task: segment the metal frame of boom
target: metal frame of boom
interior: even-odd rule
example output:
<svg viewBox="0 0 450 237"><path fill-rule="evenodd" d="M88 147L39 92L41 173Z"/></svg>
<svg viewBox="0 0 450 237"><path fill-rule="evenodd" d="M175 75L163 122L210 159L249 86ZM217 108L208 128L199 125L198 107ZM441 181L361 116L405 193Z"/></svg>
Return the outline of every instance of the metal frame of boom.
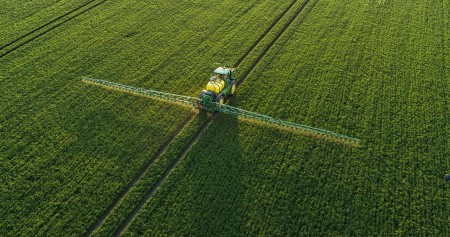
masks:
<svg viewBox="0 0 450 237"><path fill-rule="evenodd" d="M318 135L333 139L337 139L349 143L359 145L360 140L346 135L323 129L308 126L278 119L265 115L263 115L234 107L224 104L221 105L215 102L211 102L211 105L207 106L206 110L210 112L221 112L250 119L261 121L266 123L278 125L283 127L301 130L307 133ZM199 108L201 100L193 97L179 95L148 89L138 88L104 80L84 77L81 81L88 83L126 92L139 95L152 97L163 100L182 104L194 107L195 108Z"/></svg>

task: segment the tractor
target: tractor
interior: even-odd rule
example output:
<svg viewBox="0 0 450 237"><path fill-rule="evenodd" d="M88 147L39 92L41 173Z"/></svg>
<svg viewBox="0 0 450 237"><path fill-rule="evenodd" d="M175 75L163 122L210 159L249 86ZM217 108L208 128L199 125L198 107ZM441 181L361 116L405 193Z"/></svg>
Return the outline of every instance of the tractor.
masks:
<svg viewBox="0 0 450 237"><path fill-rule="evenodd" d="M200 96L200 100L199 109L201 110L205 109L206 110L213 110L217 104L222 105L225 101L227 99L233 95L236 89L235 68L219 67L214 70L214 75L210 79L205 89L201 92Z"/></svg>

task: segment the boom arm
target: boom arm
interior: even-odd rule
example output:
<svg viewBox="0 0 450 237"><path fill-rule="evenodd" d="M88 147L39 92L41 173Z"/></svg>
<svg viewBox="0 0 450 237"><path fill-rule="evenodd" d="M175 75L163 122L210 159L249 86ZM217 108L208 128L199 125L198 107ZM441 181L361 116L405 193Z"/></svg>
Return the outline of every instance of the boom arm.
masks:
<svg viewBox="0 0 450 237"><path fill-rule="evenodd" d="M308 135L319 136L335 141L356 146L358 146L361 140L346 135L323 129L308 126L278 119L265 115L263 115L234 107L224 104L221 105L211 101L211 105L207 107L210 112L216 112L216 111L243 117L245 118L252 119L267 123L281 126L286 128L290 128L298 130ZM192 107L199 108L200 104L200 99L192 97L173 94L169 93L161 92L155 90L139 88L103 80L83 77L82 80L83 82L108 88L122 91L143 96L148 96L154 98L172 102Z"/></svg>

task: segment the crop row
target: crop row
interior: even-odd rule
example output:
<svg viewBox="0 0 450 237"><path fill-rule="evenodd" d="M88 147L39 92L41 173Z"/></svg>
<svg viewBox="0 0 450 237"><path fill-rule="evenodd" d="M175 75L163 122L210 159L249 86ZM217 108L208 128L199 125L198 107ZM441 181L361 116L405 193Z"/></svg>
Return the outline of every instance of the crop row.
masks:
<svg viewBox="0 0 450 237"><path fill-rule="evenodd" d="M37 38L41 37L58 28L70 21L101 5L108 0L92 0L85 3L45 23L21 36L16 38L8 43L4 45L0 48L1 50L0 59L10 54L15 52L19 48L24 46L31 42L34 42Z"/></svg>
<svg viewBox="0 0 450 237"><path fill-rule="evenodd" d="M0 202L9 208L1 209L0 214L6 221L0 222L0 236L27 235L59 235L64 232L79 235L85 233L114 202L184 119L190 111L163 103L88 86L79 82L79 78L84 75L172 92L188 94L197 93L203 87L214 62L234 61L243 54L288 3L276 4L272 1L212 1L206 2L187 1L166 1L156 4L139 1L108 2L19 49L1 60L0 85L5 89L2 94L0 106L0 150L1 188ZM243 31L248 27L253 31Z"/></svg>
<svg viewBox="0 0 450 237"><path fill-rule="evenodd" d="M0 3L0 24L2 28L0 32L0 48L21 36L44 24L51 21L56 18L91 1L92 0L86 0L80 1L70 0L56 1L58 0L36 1L15 1L1 0Z"/></svg>
<svg viewBox="0 0 450 237"><path fill-rule="evenodd" d="M103 224L93 233L93 236L111 236L121 230L137 208L145 202L146 196L150 194L157 186L158 180L173 162L180 153L182 153L187 144L195 135L203 124L206 122L207 118L204 114L197 114L182 131L171 144L167 150L155 163L135 187L133 187L130 191L112 211L107 217Z"/></svg>
<svg viewBox="0 0 450 237"><path fill-rule="evenodd" d="M241 87L232 104L239 107L291 121L304 123L353 135L363 140L363 147L354 149L268 127L240 121L233 117L222 115L210 126L205 134L124 232L125 236L140 235L297 235L330 236L405 235L448 236L449 187L442 176L449 170L449 134L448 115L449 87L447 81L450 71L448 3L440 1L395 1L370 2L314 1L316 5L305 18L300 17L272 48Z"/></svg>
<svg viewBox="0 0 450 237"><path fill-rule="evenodd" d="M140 180L136 187L128 194L125 197L118 206L114 208L110 216L108 216L106 222L101 226L99 230L95 230L94 234L104 236L115 234L120 234L129 223L145 204L153 195L159 187L177 166L177 165L184 157L186 152L189 152L191 144L196 142L196 138L203 134L202 130L205 126L207 127L214 118L197 123L203 125L197 128L197 133L194 138L194 129L184 128L192 133L191 138L186 137L177 141L171 145L172 150L163 155L164 156L158 160L154 166L160 168L154 168ZM290 19L295 19L298 15L299 11L303 10L305 6L305 2L301 1L293 1L286 9L272 24L258 40L254 44L247 53L243 55L235 65L244 65L239 68L240 75L248 75L248 71L252 70L251 64L256 65L259 59L253 55L264 55L267 51L267 49L273 42L278 40L279 35L283 33L286 28L290 26ZM244 82L245 76L240 78L240 82ZM146 193L143 197L142 194L146 189ZM174 149L178 149L178 156ZM254 61L249 64L248 60ZM154 172L159 170L159 174Z"/></svg>

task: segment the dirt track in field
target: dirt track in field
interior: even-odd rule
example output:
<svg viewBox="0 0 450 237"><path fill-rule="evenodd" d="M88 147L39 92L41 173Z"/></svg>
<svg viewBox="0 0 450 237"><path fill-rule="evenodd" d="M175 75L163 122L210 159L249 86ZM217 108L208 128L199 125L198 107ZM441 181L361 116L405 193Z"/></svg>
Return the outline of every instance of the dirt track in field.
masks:
<svg viewBox="0 0 450 237"><path fill-rule="evenodd" d="M163 174L158 181L155 186L150 189L143 200L136 208L126 221L115 234L115 236L120 236L123 232L129 225L134 218L139 212L145 204L156 192L158 188L162 185L164 181L187 154L218 115L216 112L215 114L205 122L195 136L191 140L187 146L183 151L175 160ZM292 18L286 23L282 29L263 51L262 51L258 57L248 70L245 73L241 79L237 82L237 86L240 86L248 77L254 69L257 66L267 53L285 32L298 17L303 10L304 10L310 1L311 0L306 0L302 5L296 12ZM246 52L237 62L233 67L238 67L249 55L256 47L268 34L284 17L292 8L299 0L295 0L283 12L271 25Z"/></svg>
<svg viewBox="0 0 450 237"><path fill-rule="evenodd" d="M99 227L114 208L120 201L130 190L130 189L136 185L136 184L144 175L149 169L156 159L158 159L168 148L178 135L188 123L192 119L196 113L191 111L190 113L177 128L171 135L170 137L163 145L155 154L145 165L143 169L138 173L128 185L125 189L115 201L105 212L100 219L98 219L95 225L90 228L88 235L91 235L95 229Z"/></svg>
<svg viewBox="0 0 450 237"><path fill-rule="evenodd" d="M145 196L144 201L140 203L134 210L132 214L128 217L125 223L121 227L114 235L119 236L126 228L131 222L134 218L139 212L145 204L153 195L162 184L167 177L172 171L181 161L187 154L205 132L213 120L218 114L216 113L209 118L207 120L201 127L190 141L188 145L184 149L177 157L174 161L158 180L158 182L149 190Z"/></svg>
<svg viewBox="0 0 450 237"><path fill-rule="evenodd" d="M99 6L108 0L92 0L79 6L62 15L61 15L42 25L15 39L8 43L0 47L0 59L16 50L40 37L70 21L83 14Z"/></svg>
<svg viewBox="0 0 450 237"><path fill-rule="evenodd" d="M264 50L255 61L242 77L242 80L237 81L237 86L238 86L244 82L260 62L271 48L272 48L279 39L291 25L298 17L300 15L311 0L306 0L294 15L282 29L276 36L267 46ZM315 1L313 7L314 7L317 2L318 1Z"/></svg>
<svg viewBox="0 0 450 237"><path fill-rule="evenodd" d="M249 55L256 47L268 34L285 16L289 11L298 1L299 0L295 0L284 10L280 16L275 19L275 20L264 32L252 45L237 61L234 65L235 68L239 67L239 66Z"/></svg>

